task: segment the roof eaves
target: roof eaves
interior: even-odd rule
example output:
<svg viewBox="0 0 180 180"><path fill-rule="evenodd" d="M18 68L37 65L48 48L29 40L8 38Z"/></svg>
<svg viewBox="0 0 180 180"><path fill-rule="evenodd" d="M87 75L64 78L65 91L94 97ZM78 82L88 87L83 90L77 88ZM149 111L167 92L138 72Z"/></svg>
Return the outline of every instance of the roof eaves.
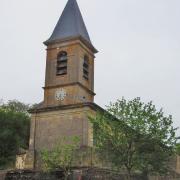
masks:
<svg viewBox="0 0 180 180"><path fill-rule="evenodd" d="M80 35L76 35L78 36L72 36L67 38L54 40L48 40L44 42L43 43L47 46L52 45L50 44L61 43L67 41L79 39L80 40L89 48L94 52L92 53L98 53L98 50L88 41Z"/></svg>

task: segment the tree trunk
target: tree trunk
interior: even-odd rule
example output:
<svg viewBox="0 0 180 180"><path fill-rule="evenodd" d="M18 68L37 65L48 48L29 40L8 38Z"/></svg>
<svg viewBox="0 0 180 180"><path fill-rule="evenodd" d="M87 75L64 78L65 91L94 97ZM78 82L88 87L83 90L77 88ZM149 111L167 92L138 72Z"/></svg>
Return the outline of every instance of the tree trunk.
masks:
<svg viewBox="0 0 180 180"><path fill-rule="evenodd" d="M69 175L69 171L65 172L64 173L64 180L68 180Z"/></svg>
<svg viewBox="0 0 180 180"><path fill-rule="evenodd" d="M127 180L131 180L131 170L128 169L127 172Z"/></svg>
<svg viewBox="0 0 180 180"><path fill-rule="evenodd" d="M131 175L129 174L127 174L127 180L131 180Z"/></svg>
<svg viewBox="0 0 180 180"><path fill-rule="evenodd" d="M143 175L144 180L148 180L148 171L143 171L142 175Z"/></svg>

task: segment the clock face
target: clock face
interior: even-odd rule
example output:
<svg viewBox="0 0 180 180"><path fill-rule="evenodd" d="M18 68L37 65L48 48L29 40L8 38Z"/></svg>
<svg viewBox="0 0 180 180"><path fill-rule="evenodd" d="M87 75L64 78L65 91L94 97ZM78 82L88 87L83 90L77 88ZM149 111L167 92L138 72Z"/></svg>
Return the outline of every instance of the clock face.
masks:
<svg viewBox="0 0 180 180"><path fill-rule="evenodd" d="M56 91L55 95L55 99L59 101L63 101L67 95L66 91L64 89L60 89Z"/></svg>

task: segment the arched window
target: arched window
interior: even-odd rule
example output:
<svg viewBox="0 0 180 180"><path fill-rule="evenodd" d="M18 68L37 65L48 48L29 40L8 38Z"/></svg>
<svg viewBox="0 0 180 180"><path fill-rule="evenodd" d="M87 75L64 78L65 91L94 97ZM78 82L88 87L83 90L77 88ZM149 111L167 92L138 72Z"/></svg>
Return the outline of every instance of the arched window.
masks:
<svg viewBox="0 0 180 180"><path fill-rule="evenodd" d="M60 52L57 57L57 68L56 75L63 75L67 74L67 59L68 61L67 56L67 52L63 52L65 51L61 52Z"/></svg>
<svg viewBox="0 0 180 180"><path fill-rule="evenodd" d="M84 57L83 70L83 76L87 81L89 78L89 60L88 56L85 55Z"/></svg>

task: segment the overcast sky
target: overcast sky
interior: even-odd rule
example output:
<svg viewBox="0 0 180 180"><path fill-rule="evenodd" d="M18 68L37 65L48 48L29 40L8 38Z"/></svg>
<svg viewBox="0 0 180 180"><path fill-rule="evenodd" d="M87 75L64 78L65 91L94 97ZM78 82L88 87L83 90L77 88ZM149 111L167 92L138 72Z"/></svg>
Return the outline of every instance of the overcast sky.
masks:
<svg viewBox="0 0 180 180"><path fill-rule="evenodd" d="M136 97L140 97L146 102L151 100L156 104L158 108L163 107L165 112L173 115L175 126L180 126L180 33L180 0L81 0L77 0L79 5L92 41L94 45L99 51L96 57L95 70L95 91L97 94L95 99L96 103L104 107L110 102L122 97L129 99ZM41 43L49 38L62 12L67 0L0 0L0 56L0 99L9 100L16 99L28 103L39 103L43 98L43 92L42 88L44 84L46 52L45 46Z"/></svg>

